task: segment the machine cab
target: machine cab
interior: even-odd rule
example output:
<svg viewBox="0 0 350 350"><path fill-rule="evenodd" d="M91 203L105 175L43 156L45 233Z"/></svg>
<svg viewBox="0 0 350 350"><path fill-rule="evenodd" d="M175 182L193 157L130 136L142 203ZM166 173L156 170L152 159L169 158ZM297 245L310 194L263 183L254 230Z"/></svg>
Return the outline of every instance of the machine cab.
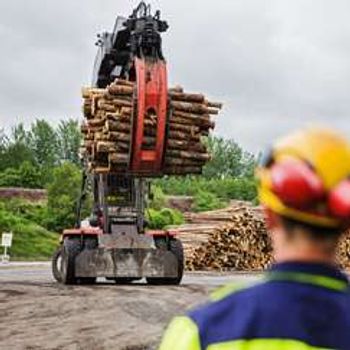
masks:
<svg viewBox="0 0 350 350"><path fill-rule="evenodd" d="M135 178L128 176L122 176L119 174L99 174L95 176L95 201L102 215L103 229L105 233L118 233L122 232L129 233L143 233L145 228L145 223L144 212L149 191L149 184L143 178Z"/></svg>

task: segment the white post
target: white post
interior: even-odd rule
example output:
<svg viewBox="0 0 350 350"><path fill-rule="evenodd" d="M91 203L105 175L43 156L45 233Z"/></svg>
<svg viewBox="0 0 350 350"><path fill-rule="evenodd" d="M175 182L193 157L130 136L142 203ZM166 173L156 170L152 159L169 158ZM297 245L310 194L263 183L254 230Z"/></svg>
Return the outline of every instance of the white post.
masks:
<svg viewBox="0 0 350 350"><path fill-rule="evenodd" d="M10 257L7 253L8 248L12 246L12 236L13 236L12 232L9 233L3 233L2 236L1 244L4 248L4 254L0 256L1 260L0 261L5 264L10 262Z"/></svg>

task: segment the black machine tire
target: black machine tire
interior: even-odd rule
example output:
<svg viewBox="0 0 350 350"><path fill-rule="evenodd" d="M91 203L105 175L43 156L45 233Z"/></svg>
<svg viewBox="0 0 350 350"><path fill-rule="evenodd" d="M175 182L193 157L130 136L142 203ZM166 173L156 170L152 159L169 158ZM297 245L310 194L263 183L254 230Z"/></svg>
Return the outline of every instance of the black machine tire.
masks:
<svg viewBox="0 0 350 350"><path fill-rule="evenodd" d="M77 255L81 252L81 242L80 237L76 238L77 237L66 237L64 240L62 252L62 267L61 269L62 283L68 285L73 285L78 283L78 280L75 275L75 259Z"/></svg>
<svg viewBox="0 0 350 350"><path fill-rule="evenodd" d="M85 237L83 243L84 241L83 249L92 250L92 249L96 249L98 245L97 240L95 237ZM96 277L83 277L85 278L80 277L78 281L79 281L80 284L89 285L95 284L97 279Z"/></svg>
<svg viewBox="0 0 350 350"><path fill-rule="evenodd" d="M162 277L160 278L152 277L146 278L148 284L153 285L179 285L182 279L184 270L184 255L183 246L181 241L175 238L170 238L169 243L166 238L156 238L155 241L156 247L159 249L168 250L173 253L176 257L178 262L178 276L174 278L166 278Z"/></svg>
<svg viewBox="0 0 350 350"><path fill-rule="evenodd" d="M62 277L61 266L60 262L62 262L62 244L61 246L57 248L52 257L52 261L51 259L52 265L51 264L52 269L52 272L53 276L57 282L62 283Z"/></svg>

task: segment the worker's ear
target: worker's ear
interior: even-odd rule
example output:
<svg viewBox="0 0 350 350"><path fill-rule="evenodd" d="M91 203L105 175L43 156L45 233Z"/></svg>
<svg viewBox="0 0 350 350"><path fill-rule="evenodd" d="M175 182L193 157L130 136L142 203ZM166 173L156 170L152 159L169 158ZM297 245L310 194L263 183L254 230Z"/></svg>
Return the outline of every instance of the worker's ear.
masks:
<svg viewBox="0 0 350 350"><path fill-rule="evenodd" d="M266 225L268 230L272 230L278 226L279 226L279 219L277 215L270 209L265 206L263 208L265 217Z"/></svg>

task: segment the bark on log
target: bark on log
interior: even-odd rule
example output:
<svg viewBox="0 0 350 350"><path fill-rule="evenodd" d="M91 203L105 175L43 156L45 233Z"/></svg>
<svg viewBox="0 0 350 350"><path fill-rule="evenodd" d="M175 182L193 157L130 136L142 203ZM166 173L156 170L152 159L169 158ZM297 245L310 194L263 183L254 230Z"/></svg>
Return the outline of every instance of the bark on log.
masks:
<svg viewBox="0 0 350 350"><path fill-rule="evenodd" d="M109 162L113 164L127 164L127 163L129 159L128 154L114 153L109 153Z"/></svg>
<svg viewBox="0 0 350 350"><path fill-rule="evenodd" d="M179 140L189 140L199 142L200 140L200 136L199 132L198 134L191 135L193 134L183 132L170 130L168 134L168 136L170 139Z"/></svg>
<svg viewBox="0 0 350 350"><path fill-rule="evenodd" d="M167 156L177 158L190 159L197 160L201 160L206 161L210 160L210 155L206 153L202 153L186 151L170 150L169 151L168 149Z"/></svg>
<svg viewBox="0 0 350 350"><path fill-rule="evenodd" d="M100 99L97 104L98 108L108 111L112 111L111 112L115 111L116 108L121 107L132 107L132 103L129 101L122 99L118 99L108 100Z"/></svg>
<svg viewBox="0 0 350 350"><path fill-rule="evenodd" d="M115 112L116 110L116 106L112 104L106 102L105 100L100 100L102 101L98 101L98 108L104 111L105 112ZM93 113L94 115L94 112Z"/></svg>
<svg viewBox="0 0 350 350"><path fill-rule="evenodd" d="M114 83L114 84L119 85L123 85L133 87L135 84L135 82L127 81L129 80L120 79L116 79Z"/></svg>
<svg viewBox="0 0 350 350"><path fill-rule="evenodd" d="M189 141L168 139L166 145L167 149L181 150L185 150L186 151L191 150L192 152L205 153L206 149L205 145L202 144L197 142L193 143Z"/></svg>
<svg viewBox="0 0 350 350"><path fill-rule="evenodd" d="M93 140L94 138L94 134L86 134L84 138L86 140Z"/></svg>
<svg viewBox="0 0 350 350"><path fill-rule="evenodd" d="M85 134L88 133L88 125L86 124L81 124L80 129L81 133Z"/></svg>
<svg viewBox="0 0 350 350"><path fill-rule="evenodd" d="M171 118L175 118L179 117L184 119L188 119L188 123L199 126L210 126L212 122L211 123L210 115L208 114L197 114L174 110Z"/></svg>
<svg viewBox="0 0 350 350"><path fill-rule="evenodd" d="M187 112L191 113L204 114L210 114L209 111L209 110L205 105L198 103L192 103L175 101L171 101L170 104L170 106L174 108L175 110Z"/></svg>
<svg viewBox="0 0 350 350"><path fill-rule="evenodd" d="M96 149L97 153L106 153L117 152L117 150L116 146L114 142L102 141L98 141L96 144Z"/></svg>
<svg viewBox="0 0 350 350"><path fill-rule="evenodd" d="M102 132L103 128L104 127L97 127L99 126L93 127L88 126L87 133L89 135L93 135L97 133Z"/></svg>
<svg viewBox="0 0 350 350"><path fill-rule="evenodd" d="M184 90L181 86L177 85L169 89L169 93L183 93Z"/></svg>
<svg viewBox="0 0 350 350"><path fill-rule="evenodd" d="M218 102L214 102L208 101L207 103L208 107L216 108L217 109L221 109L223 108L223 104Z"/></svg>
<svg viewBox="0 0 350 350"><path fill-rule="evenodd" d="M132 114L128 114L127 111L123 110L123 108L119 111L121 112L114 113L110 113L110 112L105 114L105 118L106 120L110 120L116 122L130 122L130 115Z"/></svg>
<svg viewBox="0 0 350 350"><path fill-rule="evenodd" d="M175 123L176 122L172 121L169 124L169 126L170 130L175 131L187 132L191 134L195 134L199 133L200 129L198 126L196 126L185 124L187 125Z"/></svg>
<svg viewBox="0 0 350 350"><path fill-rule="evenodd" d="M93 120L89 120L88 125L89 128L102 127L104 126L105 122L105 120L103 119L91 119Z"/></svg>
<svg viewBox="0 0 350 350"><path fill-rule="evenodd" d="M88 140L84 141L84 147L87 148L87 149L92 147L94 143L94 141L86 141Z"/></svg>
<svg viewBox="0 0 350 350"><path fill-rule="evenodd" d="M110 95L132 95L134 90L134 88L130 86L122 85L117 85L111 84L107 89Z"/></svg>
<svg viewBox="0 0 350 350"><path fill-rule="evenodd" d="M130 142L130 134L128 134L120 132L109 132L108 134L111 141L124 142Z"/></svg>
<svg viewBox="0 0 350 350"><path fill-rule="evenodd" d="M189 94L181 92L176 92L170 91L169 94L171 98L173 101L192 102L201 103L205 102L205 98L204 95L200 94Z"/></svg>
<svg viewBox="0 0 350 350"><path fill-rule="evenodd" d="M107 120L104 125L105 126L104 131L109 132L114 131L118 131L123 132L130 133L131 127L130 123L115 122L110 120Z"/></svg>
<svg viewBox="0 0 350 350"><path fill-rule="evenodd" d="M94 95L103 96L105 92L105 89L98 88L84 87L83 87L81 91L82 91L82 97L85 99L89 99Z"/></svg>

